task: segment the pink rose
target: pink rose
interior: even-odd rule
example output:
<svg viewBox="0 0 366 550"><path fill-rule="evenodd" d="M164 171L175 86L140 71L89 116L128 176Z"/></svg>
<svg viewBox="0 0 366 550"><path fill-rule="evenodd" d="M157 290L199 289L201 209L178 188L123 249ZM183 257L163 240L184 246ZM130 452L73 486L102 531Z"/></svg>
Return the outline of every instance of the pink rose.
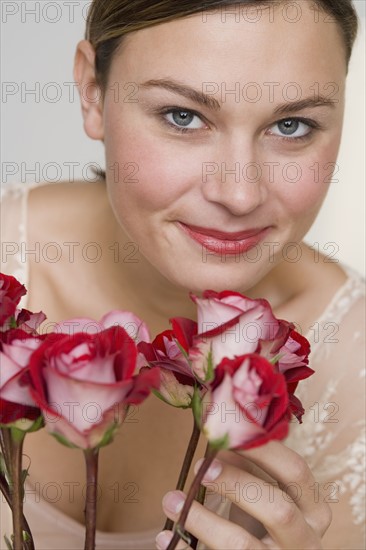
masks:
<svg viewBox="0 0 366 550"><path fill-rule="evenodd" d="M204 396L202 402L194 410L197 421L212 446L222 449L247 449L261 445L272 439L282 439L287 435L290 415L288 395L284 376L276 371L271 363L264 358L256 354L248 354L232 359L223 359L216 369L209 390Z"/></svg>
<svg viewBox="0 0 366 550"><path fill-rule="evenodd" d="M14 315L17 306L22 296L26 294L26 290L24 286L20 284L18 280L12 276L0 273L0 326L2 326L10 317Z"/></svg>
<svg viewBox="0 0 366 550"><path fill-rule="evenodd" d="M199 298L193 295L190 296L197 305L198 313L198 334L194 339L194 346L190 353L190 357L192 361L192 367L198 377L202 380L206 380L212 376L212 370L225 357L231 358L249 353L253 353L257 350L260 339L272 339L277 332L279 324L273 314L269 303L263 299L252 300L236 292L229 291L217 292L209 290L203 293L203 298Z"/></svg>
<svg viewBox="0 0 366 550"><path fill-rule="evenodd" d="M148 396L151 387L157 387L159 383L158 369L153 369L133 377L137 356L136 344L121 326L112 326L94 334L78 333L72 335L58 334L50 334L32 356L30 364L30 373L33 385L32 396L42 411L47 429L63 443L85 449L99 447L110 442L116 430L123 421L130 403L139 403Z"/></svg>
<svg viewBox="0 0 366 550"><path fill-rule="evenodd" d="M131 312L122 310L112 310L103 316L100 321L96 321L90 318L75 318L64 321L57 324L57 332L66 333L72 335L76 333L83 332L90 334L94 334L102 331L110 327L119 326L123 328L136 343L142 341L150 341L149 331L146 324L139 318Z"/></svg>
<svg viewBox="0 0 366 550"><path fill-rule="evenodd" d="M46 319L46 315L42 312L34 313L26 309L17 310L17 309L15 313L15 321L17 328L18 328L28 333L33 335L37 335L37 330L42 322Z"/></svg>
<svg viewBox="0 0 366 550"><path fill-rule="evenodd" d="M42 344L42 337L36 337L18 329L11 329L6 334L6 341L1 342L0 359L0 424L8 425L13 424L23 418L23 422L17 423L17 427L26 430L40 415L40 411L30 393L29 364L32 353ZM26 422L26 419L32 422Z"/></svg>
<svg viewBox="0 0 366 550"><path fill-rule="evenodd" d="M278 351L279 357L278 364L280 372L284 374L285 378L288 383L294 383L307 378L314 373L314 370L308 367L310 350L310 345L309 341L295 330L291 328L285 342Z"/></svg>
<svg viewBox="0 0 366 550"><path fill-rule="evenodd" d="M259 345L258 352L276 365L277 369L284 375L286 381L289 394L291 411L301 424L304 411L301 403L294 394L299 381L309 377L314 373L313 369L308 367L310 350L310 345L309 341L295 330L293 324L280 319L278 330L273 340L261 340Z"/></svg>
<svg viewBox="0 0 366 550"><path fill-rule="evenodd" d="M307 366L309 362L310 346L309 341L295 330L294 324L283 320L279 320L279 326L274 338L268 340L264 339L260 342L259 349L262 355L271 360L277 357L277 361L280 372L284 374L287 381L290 382L298 381L311 375L314 371Z"/></svg>
<svg viewBox="0 0 366 550"><path fill-rule="evenodd" d="M160 367L160 386L154 393L168 404L178 407L186 408L190 407L195 385L199 384L192 372L188 356L189 351L192 344L194 335L197 333L197 325L194 321L183 318L174 318L170 319L173 329L165 331L157 335L152 343L140 342L138 345L138 349L146 364L152 367L156 366ZM144 365L143 359L140 364Z"/></svg>

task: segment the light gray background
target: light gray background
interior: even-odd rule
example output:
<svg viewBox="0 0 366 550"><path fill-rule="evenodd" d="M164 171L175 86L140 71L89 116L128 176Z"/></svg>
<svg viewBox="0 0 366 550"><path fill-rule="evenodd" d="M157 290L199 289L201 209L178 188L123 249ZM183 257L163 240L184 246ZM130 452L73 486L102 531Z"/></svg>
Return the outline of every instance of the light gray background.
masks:
<svg viewBox="0 0 366 550"><path fill-rule="evenodd" d="M91 2L86 0L74 1L1 1L1 76L2 84L1 107L1 169L3 183L22 181L32 183L52 180L69 179L70 173L76 179L84 177L92 179L89 162L104 166L104 149L101 143L89 139L83 130L79 100L72 74L74 54L77 42L83 38L86 14ZM336 177L339 181L331 184L330 191L317 220L307 236L306 242L328 255L337 249L336 258L365 274L365 28L365 0L356 0L355 4L361 19L361 29L351 62L347 94L347 103L344 133L338 164L340 168ZM33 95L28 92L33 89L37 91ZM27 173L33 168L35 174Z"/></svg>

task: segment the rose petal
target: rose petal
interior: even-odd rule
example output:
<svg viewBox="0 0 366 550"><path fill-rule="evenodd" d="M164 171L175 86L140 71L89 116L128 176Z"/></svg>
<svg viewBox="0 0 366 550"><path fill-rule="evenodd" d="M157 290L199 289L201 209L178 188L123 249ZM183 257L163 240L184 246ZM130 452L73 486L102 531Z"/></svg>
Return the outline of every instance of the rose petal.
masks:
<svg viewBox="0 0 366 550"><path fill-rule="evenodd" d="M112 310L101 318L100 322L104 329L113 326L121 326L129 335L137 343L141 341L150 342L150 336L148 328L145 322L142 321L139 317L128 311L116 310Z"/></svg>
<svg viewBox="0 0 366 550"><path fill-rule="evenodd" d="M121 403L132 387L133 383L132 379L113 385L94 384L90 382L76 380L61 375L52 369L47 369L44 374L48 389L48 402L52 404L52 408L61 415L80 432L91 429L93 425L101 422L105 411L112 407Z"/></svg>

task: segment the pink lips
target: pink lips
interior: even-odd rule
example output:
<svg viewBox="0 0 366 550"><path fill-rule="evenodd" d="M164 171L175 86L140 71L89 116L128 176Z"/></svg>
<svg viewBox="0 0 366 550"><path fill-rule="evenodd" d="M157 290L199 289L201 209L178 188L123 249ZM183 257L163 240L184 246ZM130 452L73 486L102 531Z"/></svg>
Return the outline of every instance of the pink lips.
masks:
<svg viewBox="0 0 366 550"><path fill-rule="evenodd" d="M192 225L187 225L179 221L178 224L187 235L210 251L220 255L223 254L239 254L245 252L259 243L268 231L270 227L259 228L255 228L243 231L235 232L225 232L214 229L201 227Z"/></svg>

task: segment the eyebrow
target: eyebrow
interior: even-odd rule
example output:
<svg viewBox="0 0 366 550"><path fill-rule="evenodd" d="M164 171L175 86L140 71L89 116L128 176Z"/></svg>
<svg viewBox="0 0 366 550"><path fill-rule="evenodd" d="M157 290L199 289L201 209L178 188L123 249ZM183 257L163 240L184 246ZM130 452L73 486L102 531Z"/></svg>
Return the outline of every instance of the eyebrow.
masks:
<svg viewBox="0 0 366 550"><path fill-rule="evenodd" d="M152 79L138 85L140 87L146 89L154 87L162 88L171 92L181 95L186 98L215 111L219 111L222 104L216 99L196 89L179 82L179 81L168 79ZM274 114L279 115L296 112L306 108L321 107L330 107L334 108L338 100L330 99L331 98L321 95L306 98L296 101L287 102L277 106L274 111Z"/></svg>
<svg viewBox="0 0 366 550"><path fill-rule="evenodd" d="M216 111L220 110L221 106L217 100L211 96L207 95L202 92L191 87L174 80L164 79L151 79L138 86L142 87L142 88L159 87L178 94L183 96L190 100L191 100L212 110Z"/></svg>
<svg viewBox="0 0 366 550"><path fill-rule="evenodd" d="M318 97L313 97L305 98L301 100L291 102L287 102L283 104L276 107L274 113L277 115L279 115L296 112L302 110L306 108L321 107L325 106L334 108L338 100L331 99L321 95L316 96Z"/></svg>

